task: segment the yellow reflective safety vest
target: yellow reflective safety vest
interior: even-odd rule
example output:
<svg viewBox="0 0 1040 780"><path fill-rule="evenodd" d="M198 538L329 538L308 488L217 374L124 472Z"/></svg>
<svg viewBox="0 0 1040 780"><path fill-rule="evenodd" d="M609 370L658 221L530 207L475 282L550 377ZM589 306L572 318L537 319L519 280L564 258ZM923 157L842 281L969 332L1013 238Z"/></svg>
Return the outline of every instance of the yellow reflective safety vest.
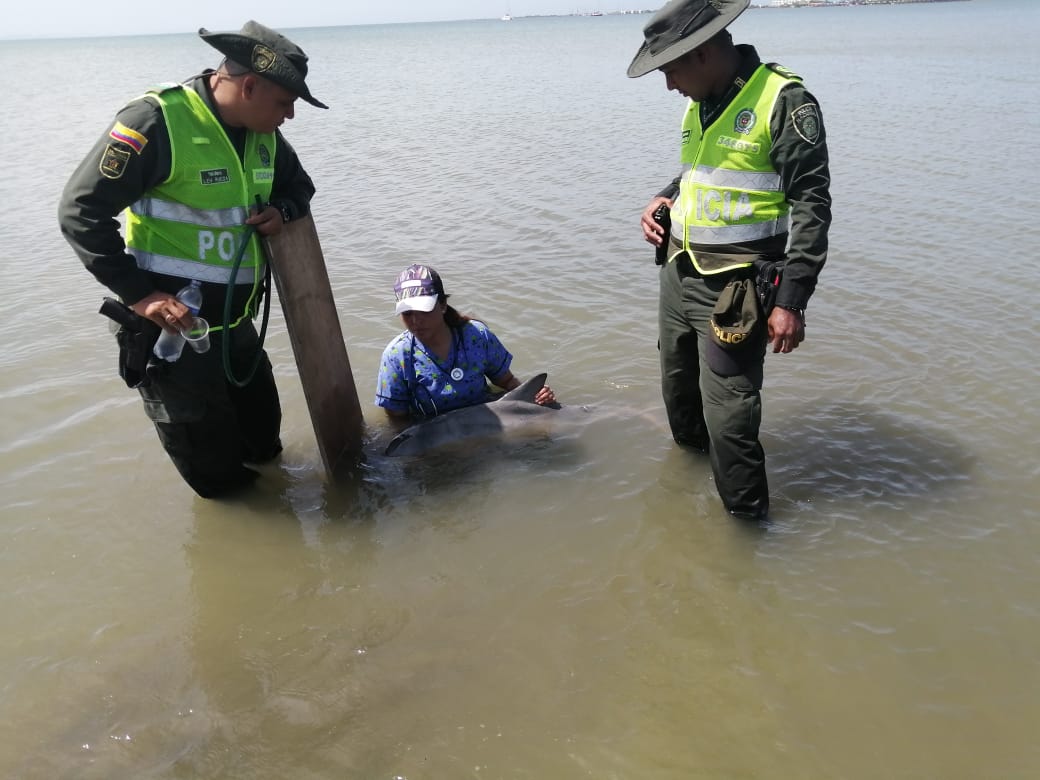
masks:
<svg viewBox="0 0 1040 780"><path fill-rule="evenodd" d="M770 120L776 100L782 88L798 77L788 78L761 64L722 114L707 128L701 128L699 103L691 101L683 118L681 156L683 167L679 194L671 210L671 231L675 240L688 252L700 273L718 273L748 266L750 262L733 264L707 271L697 264L697 252L733 251L733 245L781 235L789 230L789 209L779 176L770 159L771 145Z"/></svg>
<svg viewBox="0 0 1040 780"><path fill-rule="evenodd" d="M265 262L259 240L254 232L244 252L236 278L231 278L232 266L247 232L244 223L258 194L263 204L269 202L274 176L276 135L247 132L242 160L211 110L194 90L179 84L166 84L149 91L162 108L171 144L172 158L170 176L126 209L126 243L139 268L153 272L212 283L258 285Z"/></svg>

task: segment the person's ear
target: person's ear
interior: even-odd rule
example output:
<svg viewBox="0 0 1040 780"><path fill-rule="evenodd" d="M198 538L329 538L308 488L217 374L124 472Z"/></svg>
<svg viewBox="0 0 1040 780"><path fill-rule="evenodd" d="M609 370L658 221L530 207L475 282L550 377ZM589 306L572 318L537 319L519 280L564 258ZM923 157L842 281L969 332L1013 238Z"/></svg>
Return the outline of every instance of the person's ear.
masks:
<svg viewBox="0 0 1040 780"><path fill-rule="evenodd" d="M247 100L252 98L257 88L257 80L255 76L251 75L248 75L243 78L241 92L242 90L242 96Z"/></svg>

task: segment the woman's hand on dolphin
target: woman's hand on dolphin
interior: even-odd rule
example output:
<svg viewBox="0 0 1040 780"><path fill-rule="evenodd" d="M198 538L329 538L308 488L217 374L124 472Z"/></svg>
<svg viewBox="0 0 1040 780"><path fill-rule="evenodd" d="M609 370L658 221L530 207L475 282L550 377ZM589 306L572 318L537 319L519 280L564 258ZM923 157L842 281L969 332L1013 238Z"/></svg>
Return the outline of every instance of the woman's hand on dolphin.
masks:
<svg viewBox="0 0 1040 780"><path fill-rule="evenodd" d="M519 378L512 374L510 370L498 377L491 380L494 385L506 391L514 390L522 384ZM551 388L547 385L543 385L537 392L534 399L535 403L539 405L552 405L557 403L555 395Z"/></svg>

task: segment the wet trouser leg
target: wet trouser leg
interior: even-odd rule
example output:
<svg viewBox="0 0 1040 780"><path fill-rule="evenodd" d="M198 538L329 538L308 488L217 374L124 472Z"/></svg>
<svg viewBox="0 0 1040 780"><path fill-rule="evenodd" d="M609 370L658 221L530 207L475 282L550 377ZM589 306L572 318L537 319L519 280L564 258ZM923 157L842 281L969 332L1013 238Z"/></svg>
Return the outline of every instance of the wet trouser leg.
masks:
<svg viewBox="0 0 1040 780"><path fill-rule="evenodd" d="M228 493L252 482L258 473L245 466L245 462L260 462L274 457L281 449L279 434L281 409L270 363L265 353L251 381L244 388L238 388L226 380L222 358L222 333L213 334L210 352L199 355L186 348L180 360L150 372L152 383L141 390L146 412L155 425L161 443L183 478L201 497L213 497ZM251 324L243 324L232 331L231 365L236 378L244 380L255 354L257 339Z"/></svg>
<svg viewBox="0 0 1040 780"><path fill-rule="evenodd" d="M760 391L763 377L764 345L747 360L742 374L724 378L711 370L704 359L704 341L708 336L710 314L728 278L703 278L689 273L689 260L666 263L661 272L659 327L663 396L673 436L682 444L687 437L696 435L700 424L706 429L712 467L717 489L727 510L739 516L762 517L768 510L768 490L764 452L758 439L761 419Z"/></svg>
<svg viewBox="0 0 1040 780"><path fill-rule="evenodd" d="M698 338L690 312L683 302L682 285L676 262L664 264L660 272L659 341L662 393L671 433L677 443L693 447L707 453L709 446L699 381L700 369Z"/></svg>
<svg viewBox="0 0 1040 780"><path fill-rule="evenodd" d="M736 376L722 377L705 366L701 376L701 389L704 402L704 412L711 442L710 457L717 488L727 510L736 515L749 518L763 518L768 510L769 500L764 451L759 440L761 417L761 400L762 364L760 360L757 365Z"/></svg>

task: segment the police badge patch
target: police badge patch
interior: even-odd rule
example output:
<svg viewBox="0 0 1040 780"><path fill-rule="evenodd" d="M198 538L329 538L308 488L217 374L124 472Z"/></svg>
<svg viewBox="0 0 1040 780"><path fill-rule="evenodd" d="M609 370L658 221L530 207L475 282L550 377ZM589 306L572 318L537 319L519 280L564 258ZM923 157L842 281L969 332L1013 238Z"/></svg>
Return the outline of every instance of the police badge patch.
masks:
<svg viewBox="0 0 1040 780"><path fill-rule="evenodd" d="M737 115L734 124L734 131L745 135L749 134L752 129L755 125L757 120L753 109L744 108Z"/></svg>
<svg viewBox="0 0 1040 780"><path fill-rule="evenodd" d="M262 165L266 167L270 167L271 161L270 153L265 143L261 143L258 148L258 153Z"/></svg>
<svg viewBox="0 0 1040 780"><path fill-rule="evenodd" d="M251 61L251 66L254 71L258 73L263 73L270 69L276 60L276 55L274 51L268 47L261 44L256 44L253 49Z"/></svg>
<svg viewBox="0 0 1040 780"><path fill-rule="evenodd" d="M795 129L802 138L810 144L814 144L819 140L821 129L820 118L815 104L809 103L801 106L791 112L792 121Z"/></svg>
<svg viewBox="0 0 1040 780"><path fill-rule="evenodd" d="M111 179L117 179L121 177L125 171L126 167L131 155L129 151L108 144L104 152L99 165L99 170L102 176Z"/></svg>

